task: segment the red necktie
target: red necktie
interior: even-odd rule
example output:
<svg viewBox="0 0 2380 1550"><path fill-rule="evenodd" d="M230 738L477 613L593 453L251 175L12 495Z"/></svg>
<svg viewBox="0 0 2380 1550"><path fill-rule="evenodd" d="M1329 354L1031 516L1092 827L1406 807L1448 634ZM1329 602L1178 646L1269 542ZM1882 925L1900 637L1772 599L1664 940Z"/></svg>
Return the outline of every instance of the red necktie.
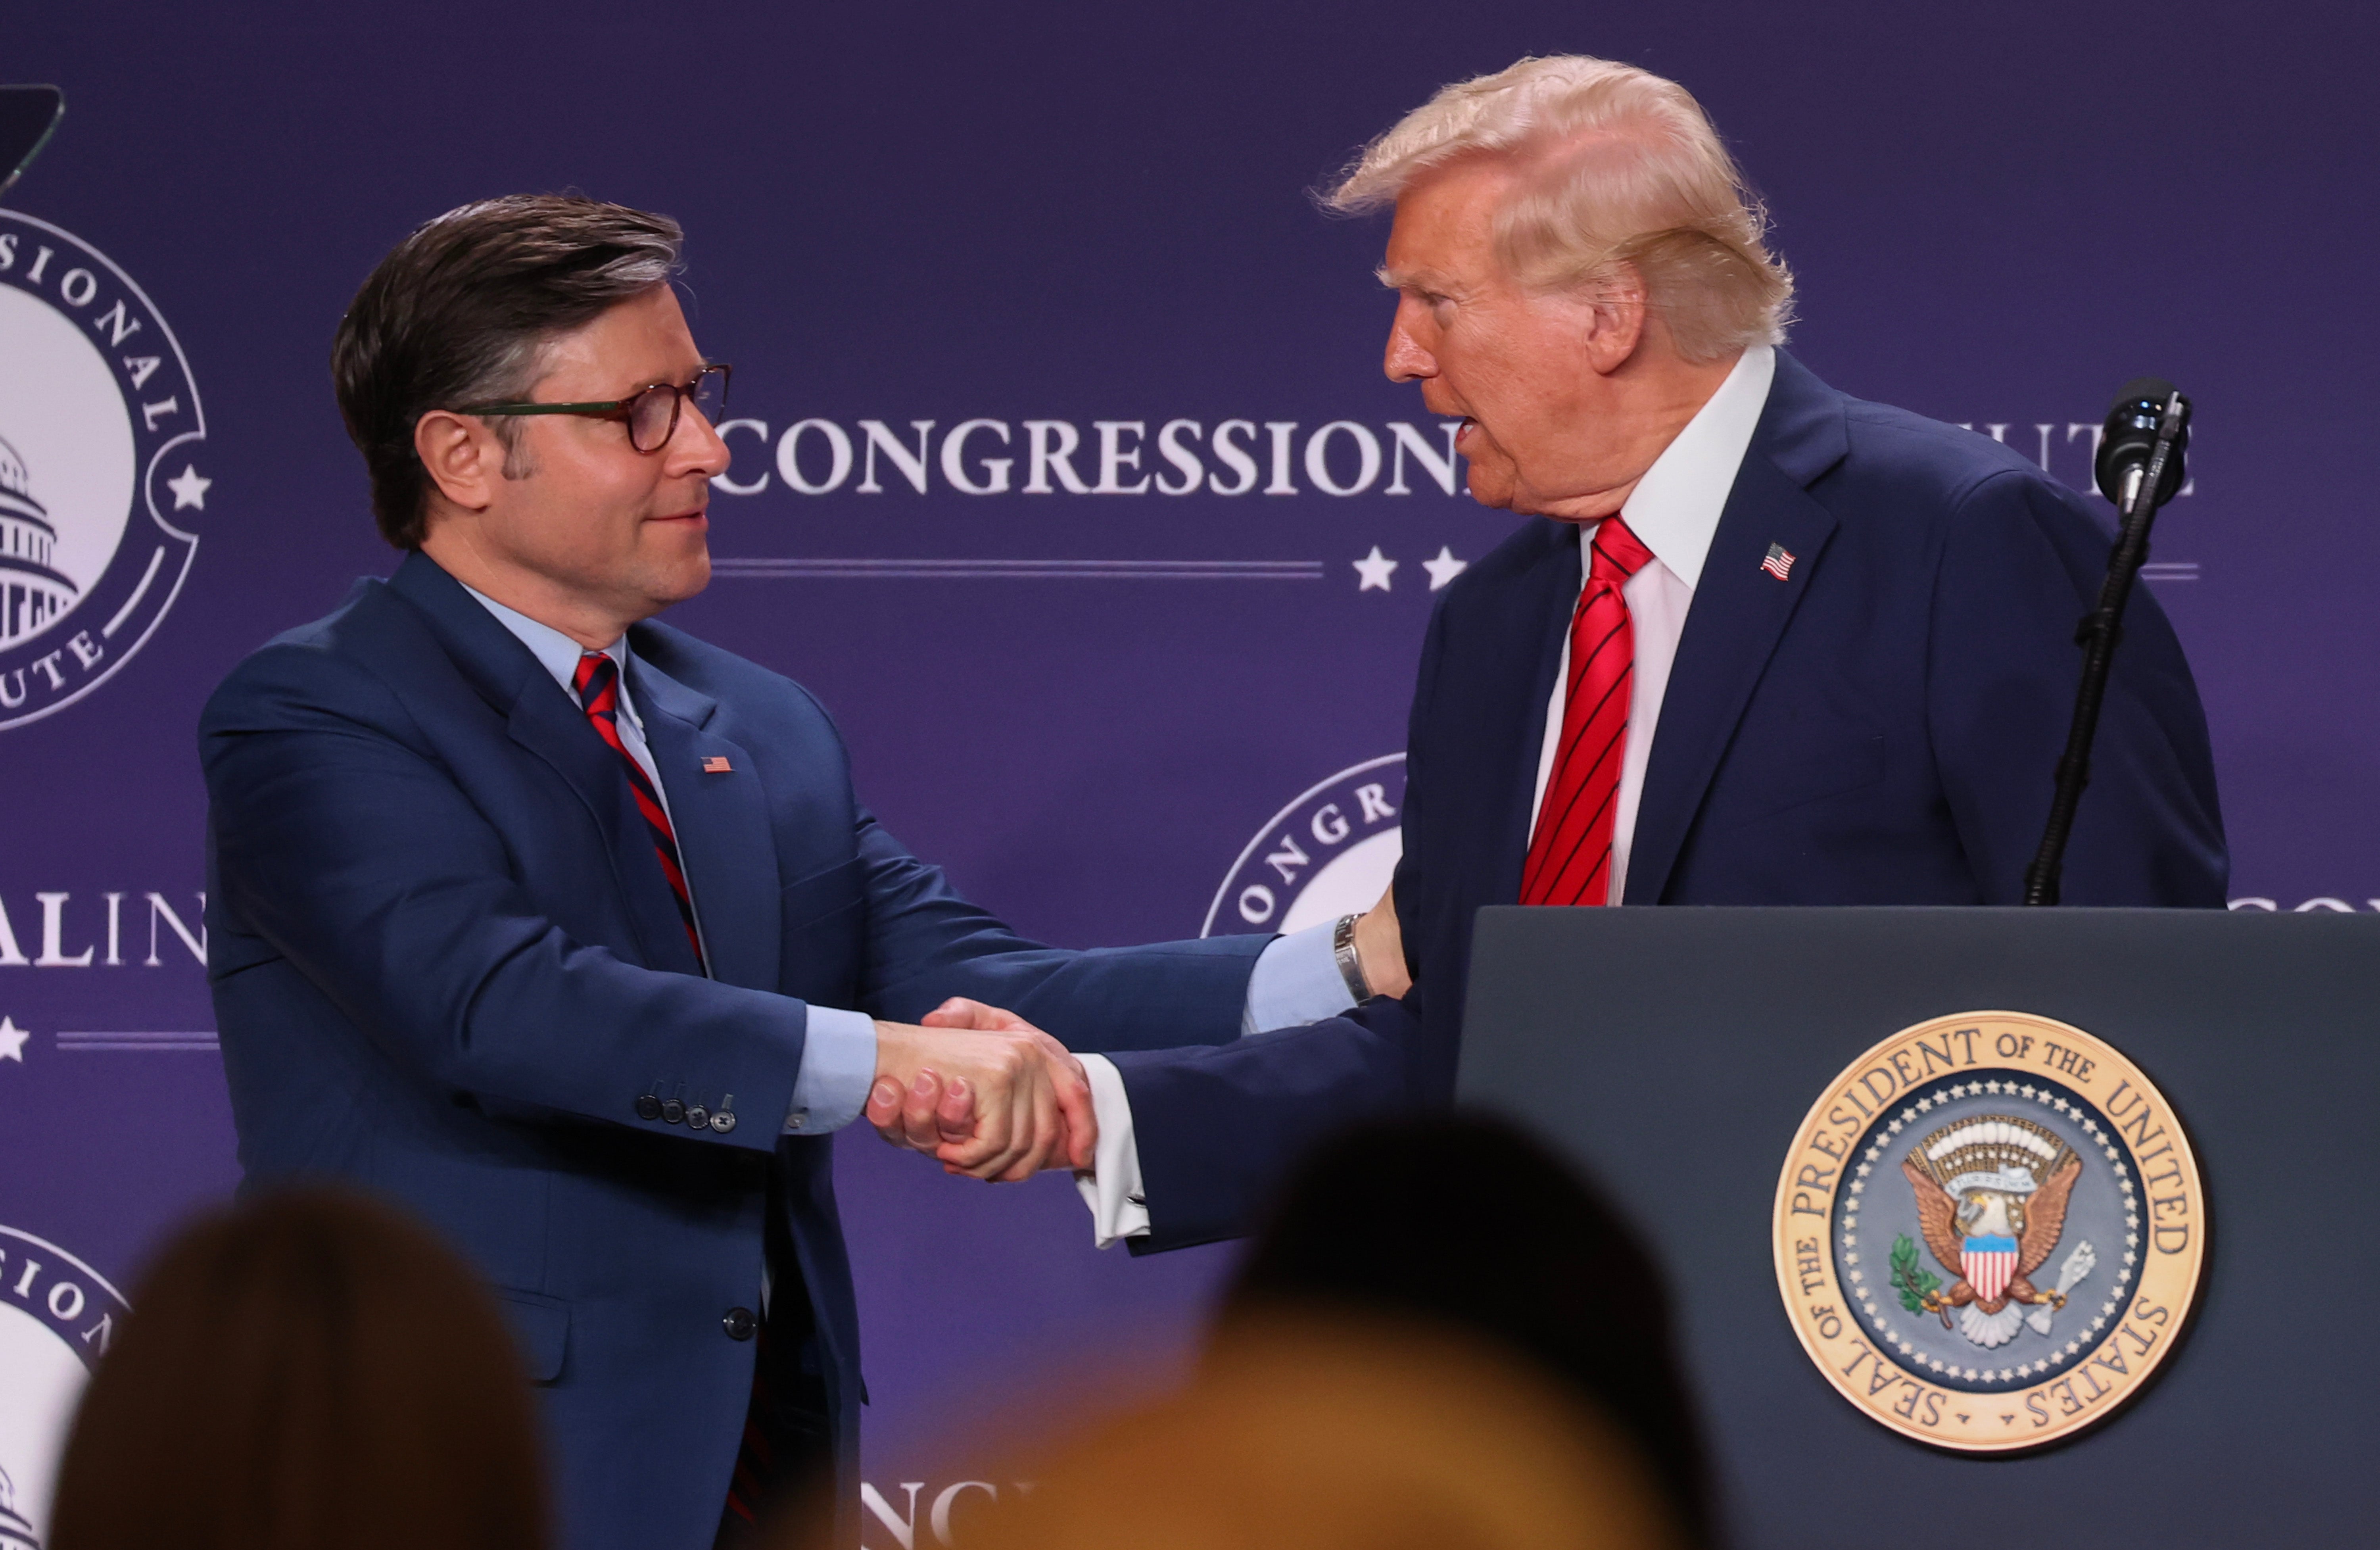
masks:
<svg viewBox="0 0 2380 1550"><path fill-rule="evenodd" d="M618 667L606 653L583 653L574 676L574 689L593 728L622 760L636 802L646 824L698 964L704 961L703 950L672 823L650 780L625 747L618 728Z"/></svg>
<svg viewBox="0 0 2380 1550"><path fill-rule="evenodd" d="M1590 568L1572 623L1567 691L1556 759L1542 800L1524 873L1520 903L1533 906L1603 905L1609 902L1610 864L1621 767L1623 761L1633 681L1633 629L1621 585L1652 556L1618 515L1601 520L1592 537Z"/></svg>

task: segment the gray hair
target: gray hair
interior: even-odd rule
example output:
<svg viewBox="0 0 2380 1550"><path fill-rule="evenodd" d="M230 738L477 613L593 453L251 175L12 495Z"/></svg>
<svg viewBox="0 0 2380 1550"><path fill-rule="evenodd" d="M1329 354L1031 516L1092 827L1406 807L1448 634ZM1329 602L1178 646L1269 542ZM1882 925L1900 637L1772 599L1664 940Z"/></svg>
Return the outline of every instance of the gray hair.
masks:
<svg viewBox="0 0 2380 1550"><path fill-rule="evenodd" d="M1463 157L1483 154L1509 157L1522 173L1518 187L1496 215L1494 238L1499 259L1522 284L1541 291L1604 288L1633 267L1687 360L1714 360L1753 345L1781 343L1791 319L1792 277L1766 244L1767 214L1701 107L1682 86L1633 66L1577 55L1525 58L1500 72L1447 86L1365 148L1321 201L1335 213L1361 214L1390 206L1418 177Z"/></svg>

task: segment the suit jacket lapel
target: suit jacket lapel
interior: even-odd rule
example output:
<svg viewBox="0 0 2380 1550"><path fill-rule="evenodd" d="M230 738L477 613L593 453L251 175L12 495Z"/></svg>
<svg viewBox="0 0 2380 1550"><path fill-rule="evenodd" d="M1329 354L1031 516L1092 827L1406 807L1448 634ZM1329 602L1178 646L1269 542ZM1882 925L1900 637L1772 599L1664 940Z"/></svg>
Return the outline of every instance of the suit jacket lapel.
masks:
<svg viewBox="0 0 2380 1550"><path fill-rule="evenodd" d="M743 747L708 729L718 704L632 654L630 689L664 790L714 978L725 982L771 991L779 987L780 887L773 836L756 761Z"/></svg>
<svg viewBox="0 0 2380 1550"><path fill-rule="evenodd" d="M1648 763L1628 865L1625 903L1658 904L1711 781L1772 653L1818 566L1836 519L1805 488L1849 450L1843 399L1780 350L1767 404L1727 501L1706 560L1672 665ZM1761 567L1772 543L1794 555L1789 577L1781 581Z"/></svg>
<svg viewBox="0 0 2380 1550"><path fill-rule="evenodd" d="M506 716L510 738L549 764L586 807L596 826L647 967L699 973L648 831L614 754L532 653L434 562L416 551L401 564L388 585L426 615L455 664L480 694Z"/></svg>

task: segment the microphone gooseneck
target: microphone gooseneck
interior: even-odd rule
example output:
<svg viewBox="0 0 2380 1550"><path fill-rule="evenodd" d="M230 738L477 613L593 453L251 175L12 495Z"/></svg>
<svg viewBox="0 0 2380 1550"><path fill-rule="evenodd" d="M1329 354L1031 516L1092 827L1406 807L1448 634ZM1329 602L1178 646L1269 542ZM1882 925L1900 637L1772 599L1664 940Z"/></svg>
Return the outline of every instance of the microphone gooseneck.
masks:
<svg viewBox="0 0 2380 1550"><path fill-rule="evenodd" d="M2051 810L2035 857L2026 872L2023 902L2029 906L2054 906L2060 901L2063 860L2082 791L2088 783L2090 754L2129 595L2148 551L2149 531L2157 508L2178 493L2183 482L2191 405L2186 397L2163 379L2143 377L2127 384L2110 409L2095 464L2095 482L2119 510L2119 529L2096 606L2079 623L2075 638L2085 653L2068 741L2057 764Z"/></svg>

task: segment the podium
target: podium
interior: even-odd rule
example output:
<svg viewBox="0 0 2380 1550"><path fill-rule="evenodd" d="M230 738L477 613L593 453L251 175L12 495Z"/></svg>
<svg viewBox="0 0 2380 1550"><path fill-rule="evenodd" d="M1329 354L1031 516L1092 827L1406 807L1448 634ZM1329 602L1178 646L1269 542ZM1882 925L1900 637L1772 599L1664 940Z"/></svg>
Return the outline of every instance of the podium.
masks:
<svg viewBox="0 0 2380 1550"><path fill-rule="evenodd" d="M2380 916L2078 909L1490 908L1477 919L1459 1099L1518 1117L1573 1157L1641 1231L1667 1276L1731 1544L1753 1548L1971 1540L2105 1546L2380 1543L2380 1492L2371 1483L2380 1372L2380 1224L2362 1221L2380 1155ZM2061 1443L2023 1452L1956 1453L1895 1434L1840 1394L1795 1332L1775 1251L1786 1160L1817 1105L1864 1052L1912 1025L1991 1010L2056 1019L2113 1045L2155 1085L2187 1132L2202 1183L2203 1257L2189 1320L2139 1393ZM1932 1306L1903 1315L1887 1295L1877 1322L1935 1340ZM1872 1235L1863 1263L1881 1280L1917 1271ZM1896 1163L1919 1143L1900 1138L1870 1178L1910 1196ZM2116 1242L2076 1298L2113 1283Z"/></svg>

